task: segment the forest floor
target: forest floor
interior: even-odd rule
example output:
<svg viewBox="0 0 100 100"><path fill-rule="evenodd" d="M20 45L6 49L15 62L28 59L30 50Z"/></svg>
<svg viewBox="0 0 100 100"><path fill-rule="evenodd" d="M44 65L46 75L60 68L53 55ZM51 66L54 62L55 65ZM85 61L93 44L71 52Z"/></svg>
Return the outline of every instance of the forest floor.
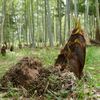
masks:
<svg viewBox="0 0 100 100"><path fill-rule="evenodd" d="M46 66L44 67L53 65L56 58L60 51L60 49L58 48L51 48L47 47L49 48L40 48L34 49L24 48L19 50L15 50L14 52L7 51L7 55L4 57L3 58L0 54L0 77L2 77L9 68L13 66L15 64L21 59L26 56L32 57L36 57L40 59L41 61L41 62ZM86 60L84 70L84 72L88 73L89 77L91 77L92 81L90 81L91 86L94 86L94 84L96 88L100 90L100 47L92 46L91 47L87 47ZM0 94L0 98L1 96L3 94ZM81 91L81 90L82 89L78 90ZM100 91L99 92L100 94Z"/></svg>

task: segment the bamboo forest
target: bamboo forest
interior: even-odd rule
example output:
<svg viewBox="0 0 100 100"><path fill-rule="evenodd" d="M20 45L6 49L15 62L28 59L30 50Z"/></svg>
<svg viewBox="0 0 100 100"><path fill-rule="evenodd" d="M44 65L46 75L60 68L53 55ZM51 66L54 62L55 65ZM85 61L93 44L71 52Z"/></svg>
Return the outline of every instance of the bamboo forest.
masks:
<svg viewBox="0 0 100 100"><path fill-rule="evenodd" d="M100 0L0 0L0 100L100 100Z"/></svg>

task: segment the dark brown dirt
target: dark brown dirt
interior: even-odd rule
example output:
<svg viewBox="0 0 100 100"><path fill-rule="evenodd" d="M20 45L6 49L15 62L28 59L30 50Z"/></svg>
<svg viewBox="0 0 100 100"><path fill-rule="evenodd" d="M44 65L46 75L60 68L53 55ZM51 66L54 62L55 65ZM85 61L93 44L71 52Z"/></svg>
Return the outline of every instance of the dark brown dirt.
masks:
<svg viewBox="0 0 100 100"><path fill-rule="evenodd" d="M1 80L1 83L3 87L6 87L9 81L12 82L13 85L16 86L20 86L20 85L24 87L27 87L33 80L37 78L39 74L39 70L40 70L42 66L41 62L36 59L31 58L27 57L26 57L22 59L14 66L5 74Z"/></svg>
<svg viewBox="0 0 100 100"><path fill-rule="evenodd" d="M7 88L10 81L14 87L20 88L22 87L26 89L28 93L28 97L30 95L36 94L35 95L39 96L44 95L44 94L49 92L52 91L58 92L59 91L62 89L68 90L72 90L72 88L75 84L75 82L74 82L76 79L73 73L70 72L66 69L62 71L60 71L58 67L53 67L51 66L50 68L46 69L42 66L42 64L38 59L34 58L25 57L22 59L14 66L1 78L0 82L2 87L6 87Z"/></svg>
<svg viewBox="0 0 100 100"><path fill-rule="evenodd" d="M20 100L26 100L26 98L34 97L34 100L48 100L46 99L50 97L50 100L58 100L57 97L61 97L62 99L63 100L63 98L71 98L77 100L78 95L76 91L77 91L77 79L73 73L69 71L68 67L66 66L61 72L61 66L52 67L54 66L52 66L47 69L46 69L43 67L41 62L37 58L33 58L25 57L22 59L14 66L1 78L0 83L1 83L0 87L0 91L2 92L6 92L6 94L2 97L7 97L16 98L16 96L9 96L9 90L11 94L12 93L16 92L20 93L19 97L23 98ZM88 77L84 77L83 84L86 84L84 81L87 82L85 81L89 78ZM87 91L87 87L85 87L86 89ZM13 100L15 100L14 98Z"/></svg>

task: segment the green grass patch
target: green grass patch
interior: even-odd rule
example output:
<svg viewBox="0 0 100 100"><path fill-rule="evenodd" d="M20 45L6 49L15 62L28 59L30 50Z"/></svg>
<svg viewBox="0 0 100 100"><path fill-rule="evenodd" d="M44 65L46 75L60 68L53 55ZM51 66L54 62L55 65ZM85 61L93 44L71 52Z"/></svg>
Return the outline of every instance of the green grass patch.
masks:
<svg viewBox="0 0 100 100"><path fill-rule="evenodd" d="M24 57L26 56L37 57L40 59L45 66L46 67L50 66L48 65L53 65L55 60L56 59L58 54L59 54L60 50L59 48L46 48L38 49L40 48L35 49L25 48L23 49L17 50L14 52L10 52L8 51L6 56L4 58L1 54L0 57L0 77L8 70L10 70L8 69L19 61L17 60L19 60ZM86 58L84 70L87 74L88 72L88 74L90 78L89 82L87 83L90 88L91 89L94 85L98 88L100 88L100 80L99 82L100 78L100 47L92 46L94 47L87 47ZM87 95L83 93L83 89L84 85L80 85L82 86L79 85L83 83L79 83L78 90L75 92L79 92L78 95L79 93L79 98L84 98L84 95ZM89 94L87 94L91 96L93 94L91 93Z"/></svg>

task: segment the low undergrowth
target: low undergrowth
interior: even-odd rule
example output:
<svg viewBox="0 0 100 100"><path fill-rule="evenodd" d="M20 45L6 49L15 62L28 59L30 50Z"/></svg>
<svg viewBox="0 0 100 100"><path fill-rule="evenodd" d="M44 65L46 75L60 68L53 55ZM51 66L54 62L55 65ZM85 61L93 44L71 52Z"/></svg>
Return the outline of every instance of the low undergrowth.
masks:
<svg viewBox="0 0 100 100"><path fill-rule="evenodd" d="M99 76L100 70L100 47L92 46L94 47L88 47L87 50L86 60L84 70L85 75L83 79L79 81L79 80L75 83L77 83L77 88L75 88L73 93L71 93L71 95L76 96L78 100L88 99L98 98L100 97L100 74ZM26 56L36 57L40 59L44 65L44 67L46 67L54 64L54 62L60 50L59 48L50 48L36 49L32 49L24 48L24 49L13 51L15 52L11 52L7 51L7 55L4 57L3 58L0 54L0 77L2 77L5 73L6 71L23 57ZM10 84L9 87L8 92L4 93L1 92L0 94L0 98L13 98L11 97L18 98L24 98L23 95L23 94L27 93L27 91L19 90L15 88ZM43 97L39 97L39 98L44 98L44 100L51 100L53 96L54 100L63 100L67 98L68 91L64 90L62 90L58 92L57 93L52 91L48 91L48 93ZM37 97L35 97L35 92L32 97L29 99L33 98L38 98ZM33 99L36 100L38 99ZM43 99L39 99L41 100ZM100 99L96 99L98 100ZM69 96L70 98L70 95Z"/></svg>

